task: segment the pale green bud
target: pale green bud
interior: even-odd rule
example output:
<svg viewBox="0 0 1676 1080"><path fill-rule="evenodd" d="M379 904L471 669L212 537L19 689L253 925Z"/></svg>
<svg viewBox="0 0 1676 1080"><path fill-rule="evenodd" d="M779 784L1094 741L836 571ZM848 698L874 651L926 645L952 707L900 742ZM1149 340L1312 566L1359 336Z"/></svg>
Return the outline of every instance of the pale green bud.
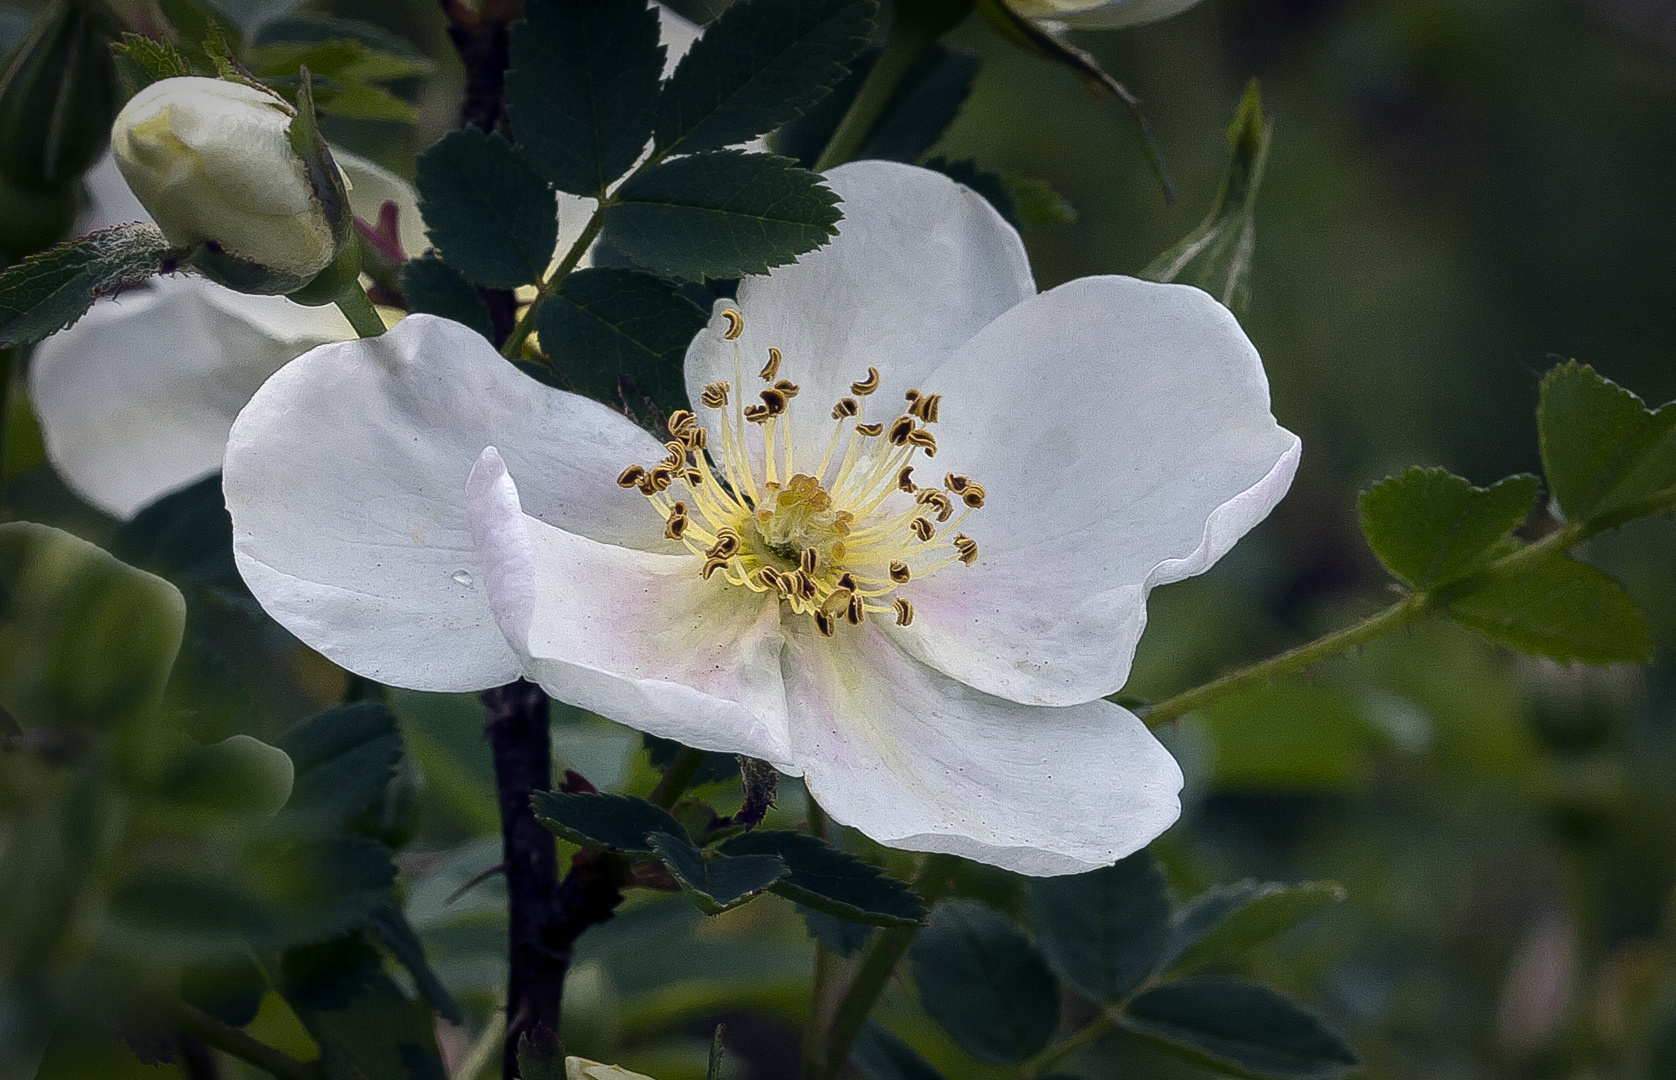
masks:
<svg viewBox="0 0 1676 1080"><path fill-rule="evenodd" d="M138 93L118 115L112 130L112 150L123 177L172 245L199 249L193 264L213 279L247 293L288 293L300 287L329 266L351 234L349 212L336 166L320 145L324 168L314 167L299 154L291 130L297 112L282 99L251 85L200 77L162 79Z"/></svg>
<svg viewBox="0 0 1676 1080"><path fill-rule="evenodd" d="M566 1080L652 1080L644 1075L624 1069L616 1065L608 1065L569 1055L565 1061L565 1070Z"/></svg>

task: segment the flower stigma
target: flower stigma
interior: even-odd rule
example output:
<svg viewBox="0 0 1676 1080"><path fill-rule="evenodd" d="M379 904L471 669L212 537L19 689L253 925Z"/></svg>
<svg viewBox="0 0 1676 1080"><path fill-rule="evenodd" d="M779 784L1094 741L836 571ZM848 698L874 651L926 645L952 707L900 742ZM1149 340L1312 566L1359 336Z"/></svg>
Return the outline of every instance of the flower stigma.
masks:
<svg viewBox="0 0 1676 1080"><path fill-rule="evenodd" d="M665 521L665 536L703 558L699 573L706 581L719 574L730 585L775 595L797 615L810 617L820 634L831 638L843 622L858 626L867 614L890 614L900 626L910 625L915 611L909 599L892 595L899 586L958 562L971 566L978 557L978 543L959 531L968 516L985 503L984 486L963 475L946 473L941 488L916 484L912 476L918 456L934 457L938 447L929 426L938 420L942 396L908 389L903 413L887 423L866 420L867 402L880 387L880 372L872 366L829 411L834 428L820 461L798 461L787 415L801 387L780 375L788 360L774 347L757 376L765 385L750 402L744 392L744 363L735 344L735 379L704 386L699 406L720 413L721 447L709 446L708 431L690 411L678 410L668 418L667 457L653 466L631 465L617 477L620 487L639 490ZM742 313L723 310L724 340L737 341L745 327ZM746 449L758 428L762 442L761 470Z"/></svg>

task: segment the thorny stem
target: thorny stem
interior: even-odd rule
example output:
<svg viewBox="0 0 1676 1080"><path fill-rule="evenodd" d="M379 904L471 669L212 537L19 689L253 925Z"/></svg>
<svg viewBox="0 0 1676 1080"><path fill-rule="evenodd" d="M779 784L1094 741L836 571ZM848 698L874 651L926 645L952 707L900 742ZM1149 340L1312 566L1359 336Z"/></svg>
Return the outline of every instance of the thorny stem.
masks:
<svg viewBox="0 0 1676 1080"><path fill-rule="evenodd" d="M182 1033L261 1069L282 1080L321 1080L321 1073L317 1063L305 1063L190 1005L182 1004L177 1019Z"/></svg>

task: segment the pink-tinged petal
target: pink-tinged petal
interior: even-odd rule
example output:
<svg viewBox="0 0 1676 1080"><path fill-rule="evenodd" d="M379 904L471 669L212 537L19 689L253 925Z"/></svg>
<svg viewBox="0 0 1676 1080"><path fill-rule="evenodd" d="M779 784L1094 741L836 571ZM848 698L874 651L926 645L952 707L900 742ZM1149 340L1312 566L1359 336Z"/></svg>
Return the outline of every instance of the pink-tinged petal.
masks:
<svg viewBox="0 0 1676 1080"><path fill-rule="evenodd" d="M512 466L542 481L527 506L536 517L608 542L663 549L662 523L638 493L618 488L614 480L625 464L659 458L664 450L655 439L603 405L541 385L519 372L470 329L432 316L413 315L381 337L323 346L291 362L266 383L241 413L228 441L224 479L239 569L266 610L298 637L342 666L382 682L422 690L474 690L516 677L521 664L496 626L482 581L484 570L468 529L465 492L473 464L485 445L497 445Z"/></svg>
<svg viewBox="0 0 1676 1080"><path fill-rule="evenodd" d="M601 543L537 520L522 511L518 488L496 448L485 448L469 479L471 533L481 553L486 589L501 629L521 659L525 673L557 698L641 730L703 749L746 754L784 766L790 761L781 657L784 647L777 602L720 579L702 580L699 557L646 552Z"/></svg>
<svg viewBox="0 0 1676 1080"><path fill-rule="evenodd" d="M1182 775L1175 761L1133 714L1102 700L1063 708L1032 707L984 694L908 658L873 626L862 626L823 640L811 630L794 630L788 669L794 748L810 792L832 817L891 847L955 854L1033 876L1068 874L1108 865L1149 843L1177 819Z"/></svg>
<svg viewBox="0 0 1676 1080"><path fill-rule="evenodd" d="M885 629L917 658L981 690L1033 705L1070 705L1112 693L1123 685L1143 627L1148 590L1204 571L1268 514L1289 487L1299 456L1300 441L1273 420L1261 360L1230 313L1201 290L1115 276L1075 280L1020 305L987 327L926 381L926 390L945 394L935 432L940 452L915 475L932 484L946 470L968 475L987 489L984 503L961 527L980 547L974 566L952 565L900 588L917 610L912 626Z"/></svg>

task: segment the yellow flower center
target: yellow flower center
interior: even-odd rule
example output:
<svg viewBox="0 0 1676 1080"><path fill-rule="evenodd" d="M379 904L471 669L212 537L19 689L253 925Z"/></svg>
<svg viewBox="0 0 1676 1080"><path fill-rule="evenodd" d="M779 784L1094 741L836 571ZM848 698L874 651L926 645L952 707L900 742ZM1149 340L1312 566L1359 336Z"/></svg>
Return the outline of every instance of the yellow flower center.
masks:
<svg viewBox="0 0 1676 1080"><path fill-rule="evenodd" d="M868 613L893 613L901 626L912 622L913 605L894 594L898 586L958 561L970 565L978 558L978 543L958 531L968 515L984 504L984 488L966 476L947 473L941 487L921 487L912 480L916 456L935 457L936 441L928 427L937 421L942 396L909 389L904 412L887 423L867 421L865 405L881 384L875 367L830 410L834 428L820 461L798 461L786 413L801 388L780 376L783 354L773 347L759 377L766 385L751 404L733 389L744 384L743 365L735 346L735 380L705 386L700 406L720 413L721 448L708 446L708 430L682 409L669 417L668 456L654 467L632 465L617 478L621 487L638 489L665 520L665 535L703 558L700 574L707 580L719 573L731 585L777 594L794 614L810 616L821 634L832 637L841 621L858 625ZM731 310L723 312L728 341L743 332L743 316ZM746 449L754 427L762 440L761 471Z"/></svg>

